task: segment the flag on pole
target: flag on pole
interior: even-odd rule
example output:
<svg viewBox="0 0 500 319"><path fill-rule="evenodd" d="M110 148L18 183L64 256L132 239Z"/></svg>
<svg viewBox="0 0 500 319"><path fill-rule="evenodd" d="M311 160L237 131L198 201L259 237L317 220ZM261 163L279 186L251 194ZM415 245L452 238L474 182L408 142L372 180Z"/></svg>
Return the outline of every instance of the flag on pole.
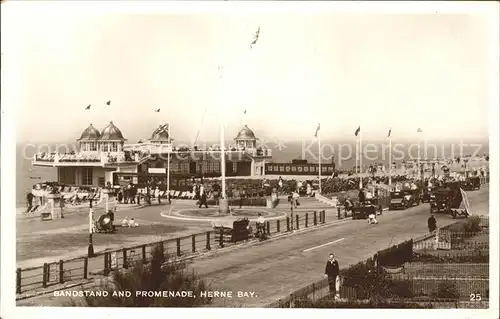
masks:
<svg viewBox="0 0 500 319"><path fill-rule="evenodd" d="M423 132L421 128L418 128L417 131L418 133Z"/></svg>
<svg viewBox="0 0 500 319"><path fill-rule="evenodd" d="M359 125L355 132L355 136L359 136L358 135L360 131L360 127Z"/></svg>
<svg viewBox="0 0 500 319"><path fill-rule="evenodd" d="M108 106L112 103L111 102L110 100L106 102L107 107Z"/></svg>
<svg viewBox="0 0 500 319"><path fill-rule="evenodd" d="M390 137L391 135L391 128L389 128L388 135L387 137Z"/></svg>
<svg viewBox="0 0 500 319"><path fill-rule="evenodd" d="M91 106L91 104L89 104L85 109L85 110L89 110Z"/></svg>
<svg viewBox="0 0 500 319"><path fill-rule="evenodd" d="M256 44L259 38L260 31L260 27L259 25L257 32L255 33L254 38L250 45L250 47L251 49L253 45Z"/></svg>
<svg viewBox="0 0 500 319"><path fill-rule="evenodd" d="M315 133L315 137L318 137L318 133L320 129L320 123L318 123L317 128Z"/></svg>
<svg viewBox="0 0 500 319"><path fill-rule="evenodd" d="M159 108L154 111L155 112L160 112L160 108Z"/></svg>

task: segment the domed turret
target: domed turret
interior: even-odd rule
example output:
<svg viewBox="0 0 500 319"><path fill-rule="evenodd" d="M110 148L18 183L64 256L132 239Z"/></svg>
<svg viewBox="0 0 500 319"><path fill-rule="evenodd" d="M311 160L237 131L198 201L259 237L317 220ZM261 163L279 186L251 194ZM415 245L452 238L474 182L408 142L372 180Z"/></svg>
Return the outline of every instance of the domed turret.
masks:
<svg viewBox="0 0 500 319"><path fill-rule="evenodd" d="M162 144L169 143L169 139L168 124L164 124L166 125L160 125L157 129L156 128L152 134L151 138L149 140L154 143L160 143Z"/></svg>
<svg viewBox="0 0 500 319"><path fill-rule="evenodd" d="M91 124L90 124L88 128L84 130L80 138L76 141L94 141L100 138L100 134L101 135L97 129Z"/></svg>
<svg viewBox="0 0 500 319"><path fill-rule="evenodd" d="M242 130L240 130L240 131L235 139L236 140L256 140L256 138L254 133L251 129L250 130L246 124Z"/></svg>
<svg viewBox="0 0 500 319"><path fill-rule="evenodd" d="M113 123L114 122L110 122L110 124L102 130L99 140L102 141L124 141L126 140L123 136L121 132Z"/></svg>
<svg viewBox="0 0 500 319"><path fill-rule="evenodd" d="M256 148L256 143L257 139L255 136L254 132L245 125L243 129L241 130L240 131L235 139L238 148L248 148L253 149L251 148Z"/></svg>

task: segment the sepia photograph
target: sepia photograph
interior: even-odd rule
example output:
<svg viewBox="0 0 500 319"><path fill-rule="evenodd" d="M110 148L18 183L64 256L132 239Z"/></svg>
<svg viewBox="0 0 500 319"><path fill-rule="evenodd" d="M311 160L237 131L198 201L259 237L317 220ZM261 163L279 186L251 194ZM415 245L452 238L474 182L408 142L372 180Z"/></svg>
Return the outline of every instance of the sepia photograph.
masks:
<svg viewBox="0 0 500 319"><path fill-rule="evenodd" d="M128 314L117 308L226 308L238 315L243 311L233 308L262 308L261 316L281 315L284 308L307 309L310 316L322 314L318 309L425 309L433 317L436 309L460 310L456 318L498 318L498 3L367 3L205 2L54 2L2 1L2 11L2 211L2 319L24 310L38 317L37 309L64 311L69 315L103 307L96 315Z"/></svg>

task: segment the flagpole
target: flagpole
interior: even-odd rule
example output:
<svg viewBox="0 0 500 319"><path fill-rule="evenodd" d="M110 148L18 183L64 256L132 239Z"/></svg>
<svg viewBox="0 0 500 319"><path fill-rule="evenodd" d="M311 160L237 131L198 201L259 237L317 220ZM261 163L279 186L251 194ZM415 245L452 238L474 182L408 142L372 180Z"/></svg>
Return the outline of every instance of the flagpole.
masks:
<svg viewBox="0 0 500 319"><path fill-rule="evenodd" d="M224 100L221 95L223 94L223 66L219 66L220 88L219 98L220 114L220 147L221 153L220 151L221 159L221 183L222 185L221 190L222 194L221 195L221 199L225 199L226 195L226 183L225 179L226 175L225 150L225 142L224 114L225 116L224 107Z"/></svg>
<svg viewBox="0 0 500 319"><path fill-rule="evenodd" d="M362 158L363 154L362 149L362 133L360 129L359 134L359 163L360 169L359 167L360 172L360 176L359 187L361 189L363 188L362 175Z"/></svg>
<svg viewBox="0 0 500 319"><path fill-rule="evenodd" d="M393 185L392 184L392 140L391 131L389 131L389 186Z"/></svg>
<svg viewBox="0 0 500 319"><path fill-rule="evenodd" d="M321 144L320 133L320 129L318 129L317 132L318 141L318 145L319 163L319 192L321 195L322 191L321 174Z"/></svg>

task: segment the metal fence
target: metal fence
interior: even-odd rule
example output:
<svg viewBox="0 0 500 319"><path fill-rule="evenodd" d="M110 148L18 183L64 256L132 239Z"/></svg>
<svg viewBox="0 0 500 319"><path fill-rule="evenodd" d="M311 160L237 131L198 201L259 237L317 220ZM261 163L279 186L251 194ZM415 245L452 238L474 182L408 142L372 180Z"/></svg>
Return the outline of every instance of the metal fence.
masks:
<svg viewBox="0 0 500 319"><path fill-rule="evenodd" d="M181 260L214 250L232 246L243 241L234 241L231 235L222 229L218 231L209 231L161 241L113 250L98 252L91 258L83 256L69 260L62 260L45 264L39 267L21 268L16 269L16 293L19 294L45 288L56 285L74 282L110 274L113 270L126 269L136 261L147 263L151 259L155 248L159 247L171 262ZM287 217L266 222L266 229L267 235L271 236L289 233L294 230L318 226L326 223L326 214L324 209L320 211L298 212L293 214L293 218ZM249 237L246 241L255 241L256 239Z"/></svg>

